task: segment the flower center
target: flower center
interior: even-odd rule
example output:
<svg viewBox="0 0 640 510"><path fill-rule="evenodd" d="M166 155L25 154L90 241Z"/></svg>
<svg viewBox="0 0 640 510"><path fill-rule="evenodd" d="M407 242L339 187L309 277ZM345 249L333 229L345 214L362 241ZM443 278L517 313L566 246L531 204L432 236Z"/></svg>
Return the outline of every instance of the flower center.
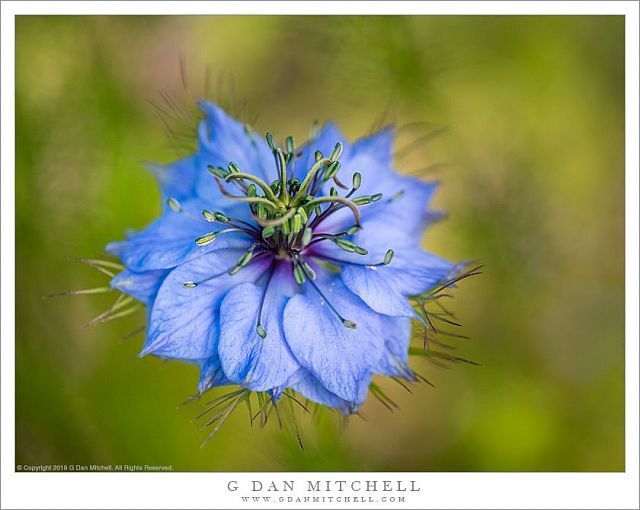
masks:
<svg viewBox="0 0 640 510"><path fill-rule="evenodd" d="M266 141L272 151L278 178L269 184L256 175L241 170L236 163L230 162L227 168L209 166L208 170L213 175L222 194L229 200L248 203L253 223L241 219L229 217L221 212L202 211L202 215L207 222L223 224L225 228L207 233L194 240L197 245L203 246L214 242L218 236L233 232L242 232L254 240L252 245L231 268L199 282L185 282L184 287L193 288L204 282L225 274L234 275L253 261L269 256L274 260L290 261L296 283L302 285L308 281L346 328L356 328L355 323L342 317L315 282L316 274L306 258L313 258L316 263L339 268L343 265L359 265L371 268L389 264L394 255L393 250L388 250L382 262L375 264L362 264L316 253L308 248L320 242L331 242L344 251L366 256L369 252L351 239L361 228L359 207L379 201L382 197L381 193L353 197L362 184L362 175L357 172L353 173L350 188L341 182L337 175L341 169L340 158L343 148L341 143L337 142L328 158L319 151L314 152L315 161L301 181L295 176L295 164L300 155L291 136L287 137L284 149L276 144L271 134L267 132ZM333 214L345 208L349 209L354 218L354 224L345 230L333 233L317 232L319 225ZM257 319L256 330L263 339L267 334L261 323L262 307L275 266L272 262L266 277L265 289ZM170 198L167 203L173 210L180 211L180 203ZM323 191L331 180L334 184L327 195ZM232 186L241 193L236 195L228 190ZM337 187L347 192L340 197Z"/></svg>
<svg viewBox="0 0 640 510"><path fill-rule="evenodd" d="M276 144L271 134L267 133L266 140L273 153L278 178L269 184L253 174L242 171L233 161L226 168L209 166L209 171L215 178L222 194L230 200L248 203L254 225L207 210L203 211L204 218L208 221L228 224L228 228L196 238L196 244L204 245L214 241L219 234L242 230L256 241L238 264L239 268L249 262L254 254L267 252L280 259L287 259L293 262L296 281L301 284L313 273L304 259L304 253L307 247L321 241L330 241L345 251L365 255L368 251L346 238L355 234L360 229L360 215L358 207L378 201L382 198L382 193L351 198L361 185L362 177L358 172L353 174L351 188L344 185L337 177L342 165L339 160L343 146L337 142L328 158L319 151L315 151L315 162L301 181L295 175L296 149L293 137L287 137L284 149ZM331 215L347 207L354 216L354 225L342 232L330 233L314 233L318 226ZM338 187L349 192L344 196L338 196L337 187L330 187L329 195L322 195L323 188L330 180ZM232 194L227 186L234 186L241 194Z"/></svg>

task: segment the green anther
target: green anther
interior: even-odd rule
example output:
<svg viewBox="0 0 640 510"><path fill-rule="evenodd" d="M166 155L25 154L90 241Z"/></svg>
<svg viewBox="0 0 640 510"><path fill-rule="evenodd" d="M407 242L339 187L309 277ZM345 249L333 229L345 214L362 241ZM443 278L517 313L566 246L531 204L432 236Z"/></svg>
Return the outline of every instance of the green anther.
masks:
<svg viewBox="0 0 640 510"><path fill-rule="evenodd" d="M383 195L382 193L379 193L372 195L371 200L372 198L372 202L375 202L379 200L383 197Z"/></svg>
<svg viewBox="0 0 640 510"><path fill-rule="evenodd" d="M296 194L300 187L300 184L298 178L294 178L290 180L289 180L287 184L288 184L289 192L292 194Z"/></svg>
<svg viewBox="0 0 640 510"><path fill-rule="evenodd" d="M306 227L303 233L302 240L302 247L306 247L311 241L313 233L313 232L312 228L308 227Z"/></svg>
<svg viewBox="0 0 640 510"><path fill-rule="evenodd" d="M285 143L287 152L291 154L295 151L295 145L294 140L292 136L288 136L286 139Z"/></svg>
<svg viewBox="0 0 640 510"><path fill-rule="evenodd" d="M230 219L223 214L219 212L215 212L214 215L216 220L221 223L228 223Z"/></svg>
<svg viewBox="0 0 640 510"><path fill-rule="evenodd" d="M214 167L210 165L208 167L209 174L210 173L216 177L224 179L227 175L228 174L227 170L221 167Z"/></svg>
<svg viewBox="0 0 640 510"><path fill-rule="evenodd" d="M292 217L291 222L291 232L292 234L296 234L301 231L304 225L302 221L302 219L299 213L297 213Z"/></svg>
<svg viewBox="0 0 640 510"><path fill-rule="evenodd" d="M316 162L320 161L323 157L323 153L318 150L316 150L314 154L315 160Z"/></svg>
<svg viewBox="0 0 640 510"><path fill-rule="evenodd" d="M273 193L277 194L280 190L281 186L281 182L280 180L276 180L271 183L270 188L272 189Z"/></svg>
<svg viewBox="0 0 640 510"><path fill-rule="evenodd" d="M264 339L267 335L267 331L259 324L257 324L256 327L256 332L260 337Z"/></svg>
<svg viewBox="0 0 640 510"><path fill-rule="evenodd" d="M270 132L266 132L265 137L267 143L273 152L274 151L276 150L276 146L274 142L272 134Z"/></svg>
<svg viewBox="0 0 640 510"><path fill-rule="evenodd" d="M261 204L256 205L256 214L259 219L263 220L267 218L267 211L265 207Z"/></svg>
<svg viewBox="0 0 640 510"><path fill-rule="evenodd" d="M342 320L342 324L346 327L350 329L355 329L357 328L357 324L349 320L343 319Z"/></svg>
<svg viewBox="0 0 640 510"><path fill-rule="evenodd" d="M228 165L228 169L229 173L238 173L240 172L239 168L236 163L232 162L231 161Z"/></svg>
<svg viewBox="0 0 640 510"><path fill-rule="evenodd" d="M209 244L215 240L218 234L217 232L211 232L199 237L195 240L195 243L200 246L204 246Z"/></svg>
<svg viewBox="0 0 640 510"><path fill-rule="evenodd" d="M202 213L202 215L207 222L213 222L217 221L216 214L208 210L203 210Z"/></svg>
<svg viewBox="0 0 640 510"><path fill-rule="evenodd" d="M316 278L316 274L315 272L309 265L305 260L301 260L300 263L306 274L311 280L315 280Z"/></svg>
<svg viewBox="0 0 640 510"><path fill-rule="evenodd" d="M338 161L333 161L328 167L324 175L324 180L327 181L331 179L337 174L341 167L341 163Z"/></svg>
<svg viewBox="0 0 640 510"><path fill-rule="evenodd" d="M330 157L331 161L335 161L334 162L338 160L342 152L343 148L342 144L338 142L335 146L332 152Z"/></svg>
<svg viewBox="0 0 640 510"><path fill-rule="evenodd" d="M285 160L284 154L279 147L276 152L278 157L280 161L281 172L280 179L283 184L280 190L279 199L286 205L290 204L289 203L290 196L286 187L287 177L287 163Z"/></svg>
<svg viewBox="0 0 640 510"><path fill-rule="evenodd" d="M267 239L271 237L276 233L277 227L273 226L268 226L264 228L263 227L262 234L263 239Z"/></svg>
<svg viewBox="0 0 640 510"><path fill-rule="evenodd" d="M255 184L251 184L248 188L246 193L247 197L256 197L257 195L256 188Z"/></svg>
<svg viewBox="0 0 640 510"><path fill-rule="evenodd" d="M294 262L293 266L294 278L296 282L300 285L304 284L306 280L306 277L304 271L300 265L298 263Z"/></svg>
<svg viewBox="0 0 640 510"><path fill-rule="evenodd" d="M300 215L301 220L304 226L308 221L308 215L306 211L303 207L299 207L297 210L297 214Z"/></svg>
<svg viewBox="0 0 640 510"><path fill-rule="evenodd" d="M332 241L339 247L346 251L351 252L355 252L357 247L358 246L354 243L350 241L344 239L338 238L330 238L331 242Z"/></svg>
<svg viewBox="0 0 640 510"><path fill-rule="evenodd" d="M253 257L254 254L253 249L251 249L244 254L243 254L241 258L237 261L237 266L242 267L246 266Z"/></svg>
<svg viewBox="0 0 640 510"><path fill-rule="evenodd" d="M357 254L362 255L367 255L368 253L368 251L362 247L356 246L355 251Z"/></svg>
<svg viewBox="0 0 640 510"><path fill-rule="evenodd" d="M352 183L353 190L357 190L361 185L362 178L360 173L358 172L357 172L353 174Z"/></svg>
<svg viewBox="0 0 640 510"><path fill-rule="evenodd" d="M193 288L197 287L197 283L196 283L192 281L188 281L183 284L183 287L188 288Z"/></svg>
<svg viewBox="0 0 640 510"><path fill-rule="evenodd" d="M179 202L175 198L171 197L169 199L168 197L167 202L166 202L170 209L174 211L175 212L180 212L181 210L181 206Z"/></svg>
<svg viewBox="0 0 640 510"><path fill-rule="evenodd" d="M228 274L233 276L234 275L239 272L242 268L242 266L235 265L228 273Z"/></svg>
<svg viewBox="0 0 640 510"><path fill-rule="evenodd" d="M361 228L357 226L354 226L349 229L346 233L351 236L356 234L360 229Z"/></svg>
<svg viewBox="0 0 640 510"><path fill-rule="evenodd" d="M331 187L330 192L330 196L334 197L338 196L338 192L336 188L335 187Z"/></svg>
<svg viewBox="0 0 640 510"><path fill-rule="evenodd" d="M205 209L206 210L202 211L202 217L207 221L210 223L212 223L215 221L217 221L216 216L214 213Z"/></svg>
<svg viewBox="0 0 640 510"><path fill-rule="evenodd" d="M291 228L289 220L285 220L281 225L281 227L283 234L287 235L291 232Z"/></svg>
<svg viewBox="0 0 640 510"><path fill-rule="evenodd" d="M316 206L314 209L314 214L315 212L316 216L319 216L321 213L321 208L320 206Z"/></svg>
<svg viewBox="0 0 640 510"><path fill-rule="evenodd" d="M357 197L352 200L353 203L358 206L366 205L371 204L373 200L371 196L369 195L362 195L364 196Z"/></svg>
<svg viewBox="0 0 640 510"><path fill-rule="evenodd" d="M394 251L391 249L389 249L386 253L384 259L384 264L387 265L392 261L394 255Z"/></svg>

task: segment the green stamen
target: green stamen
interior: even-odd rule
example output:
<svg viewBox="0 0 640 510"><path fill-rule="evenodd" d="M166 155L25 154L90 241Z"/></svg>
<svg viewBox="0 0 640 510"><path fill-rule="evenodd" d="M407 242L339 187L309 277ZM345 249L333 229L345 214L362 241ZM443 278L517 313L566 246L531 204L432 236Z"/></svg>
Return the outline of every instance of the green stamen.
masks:
<svg viewBox="0 0 640 510"><path fill-rule="evenodd" d="M261 225L266 227L267 226L271 226L275 227L278 226L283 225L291 218L297 213L296 209L289 209L285 214L275 219L271 220L267 220L261 221Z"/></svg>
<svg viewBox="0 0 640 510"><path fill-rule="evenodd" d="M298 263L298 262L294 260L293 265L294 278L297 284L301 285L305 283L306 279L305 273L303 269Z"/></svg>
<svg viewBox="0 0 640 510"><path fill-rule="evenodd" d="M343 197L319 197L321 198L316 198L307 204L307 206L314 206L323 203L329 202L338 203L346 206L350 208L354 215L356 221L356 225L360 227L360 215L356 205L360 205L355 202L350 200Z"/></svg>
<svg viewBox="0 0 640 510"><path fill-rule="evenodd" d="M208 210L203 210L201 214L207 222L216 222L217 220L215 213L212 212Z"/></svg>
<svg viewBox="0 0 640 510"><path fill-rule="evenodd" d="M386 253L384 259L384 264L387 265L392 261L394 255L394 251L391 249L389 249Z"/></svg>
<svg viewBox="0 0 640 510"><path fill-rule="evenodd" d="M306 196L307 192L312 181L316 174L326 166L332 163L330 159L325 158L321 158L314 164L307 174L300 187L300 189L296 195L293 199L291 203L294 205L298 205L301 199ZM321 155L318 150L315 157L319 154Z"/></svg>
<svg viewBox="0 0 640 510"><path fill-rule="evenodd" d="M275 234L277 230L275 226L266 226L262 231L262 236L265 240L271 237Z"/></svg>
<svg viewBox="0 0 640 510"><path fill-rule="evenodd" d="M338 160L342 152L343 148L342 144L339 141L335 146L331 154L330 159L334 162Z"/></svg>
<svg viewBox="0 0 640 510"><path fill-rule="evenodd" d="M181 206L178 200L172 197L170 197L171 198L168 198L166 204L167 202L168 207L175 212L180 212L181 210Z"/></svg>
<svg viewBox="0 0 640 510"><path fill-rule="evenodd" d="M334 162L330 164L325 172L323 180L326 182L327 181L331 180L337 174L341 167L341 165L339 161L334 161Z"/></svg>
<svg viewBox="0 0 640 510"><path fill-rule="evenodd" d="M222 194L226 197L232 200L240 202L245 202L255 204L262 204L266 207L276 212L281 212L284 208L273 203L267 199L259 197L243 197L229 194L224 188L221 183L219 179L216 179L216 183L217 182Z"/></svg>
<svg viewBox="0 0 640 510"><path fill-rule="evenodd" d="M210 165L208 167L208 171L215 177L225 179L228 173L227 170L221 167L214 167Z"/></svg>
<svg viewBox="0 0 640 510"><path fill-rule="evenodd" d="M266 132L265 137L267 143L271 150L274 151L276 150L276 146L274 142L272 134L270 132Z"/></svg>
<svg viewBox="0 0 640 510"><path fill-rule="evenodd" d="M214 241L217 237L218 233L216 232L212 232L199 237L195 240L196 244L200 246L204 246L209 244Z"/></svg>
<svg viewBox="0 0 640 510"><path fill-rule="evenodd" d="M306 227L303 233L302 240L302 247L306 247L311 241L313 233L313 232L312 228L308 227Z"/></svg>
<svg viewBox="0 0 640 510"><path fill-rule="evenodd" d="M223 234L236 231L242 230L238 228L229 228L225 229L215 232L211 232L203 235L199 237L195 240L195 243L200 246L204 246L209 244L215 240L218 236Z"/></svg>
<svg viewBox="0 0 640 510"><path fill-rule="evenodd" d="M360 173L357 172L353 174L352 183L352 187L354 191L358 189L361 186L362 178Z"/></svg>
<svg viewBox="0 0 640 510"><path fill-rule="evenodd" d="M239 172L228 175L225 179L226 182L229 182L234 179L242 179L250 181L254 183L261 188L264 192L266 198L277 204L282 205L275 195L271 187L258 177L247 173Z"/></svg>

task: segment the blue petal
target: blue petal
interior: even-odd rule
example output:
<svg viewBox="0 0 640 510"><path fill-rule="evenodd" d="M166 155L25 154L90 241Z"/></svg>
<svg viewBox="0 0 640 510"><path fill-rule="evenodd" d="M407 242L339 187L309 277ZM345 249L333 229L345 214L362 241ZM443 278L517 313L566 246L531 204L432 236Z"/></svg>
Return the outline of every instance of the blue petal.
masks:
<svg viewBox="0 0 640 510"><path fill-rule="evenodd" d="M369 267L365 266L345 265L340 273L342 280L351 291L356 294L370 307L378 313L393 316L413 317L417 315L407 301L408 297L428 290L447 277L454 268L453 264L427 252L417 247L406 246L397 250L390 264L385 266Z"/></svg>
<svg viewBox="0 0 640 510"><path fill-rule="evenodd" d="M382 319L383 328L382 332L384 336L385 346L383 354L375 370L376 373L388 376L399 376L410 380L414 379L413 373L408 364L408 354L411 337L411 319L402 317L386 317Z"/></svg>
<svg viewBox="0 0 640 510"><path fill-rule="evenodd" d="M380 232L383 236L392 236L416 244L420 244L425 229L432 223L442 218L442 213L428 209L428 206L439 183L434 181L430 182L425 182L418 179L403 176L385 180L384 186L378 191L372 193L383 192L383 199L366 207L370 208L363 213L363 230L367 229Z"/></svg>
<svg viewBox="0 0 640 510"><path fill-rule="evenodd" d="M110 286L135 298L144 303L147 307L151 305L164 279L169 271L167 270L148 271L143 273L136 273L128 270L124 270L113 278L110 282Z"/></svg>
<svg viewBox="0 0 640 510"><path fill-rule="evenodd" d="M219 107L206 101L200 101L199 105L206 115L206 119L199 125L199 144L201 159L208 164L225 167L232 161L236 163L242 171L254 174L264 179L269 183L277 177L273 155L264 138L244 124L230 116Z"/></svg>
<svg viewBox="0 0 640 510"><path fill-rule="evenodd" d="M344 318L357 323L357 329L346 328L309 283L305 284L305 293L297 295L291 298L285 308L284 317L284 329L287 341L296 359L330 391L342 399L360 404L364 401L371 377L372 367L379 361L383 347L383 341L380 335L380 321L378 316L355 295L350 292L338 278L318 283L331 303L341 314Z"/></svg>
<svg viewBox="0 0 640 510"><path fill-rule="evenodd" d="M225 374L235 383L242 384L255 391L265 391L282 386L300 367L292 355L285 339L282 324L282 315L286 302L296 291L296 285L292 277L291 263L282 263L275 269L265 292L265 280L258 285L251 283L244 283L232 289L223 300L220 311L220 341L218 347L218 352ZM262 309L261 324L268 334L263 339L255 332L263 296L264 302Z"/></svg>
<svg viewBox="0 0 640 510"><path fill-rule="evenodd" d="M295 382L290 384L291 388L306 398L321 405L338 409L345 414L350 414L354 412L358 409L359 405L352 403L337 396L326 389L317 378L304 369L301 369L300 375Z"/></svg>
<svg viewBox="0 0 640 510"><path fill-rule="evenodd" d="M390 166L392 163L392 158L393 144L395 140L395 131L393 126L388 126L380 131L372 135L358 139L352 146L351 157L356 158L362 154L366 154L373 158L381 165Z"/></svg>
<svg viewBox="0 0 640 510"><path fill-rule="evenodd" d="M341 157L342 169L338 176L345 184L350 184L352 176L355 172L361 173L361 185L354 196L382 194L383 199L361 208L363 227L368 225L372 228L385 227L385 232L395 232L395 236L402 236L407 240L419 244L422 232L430 223L441 216L428 209L428 205L437 186L437 182L425 182L415 178L399 174L392 166L392 150L394 135L393 128L387 128L371 136L359 140ZM352 225L354 220L348 209L344 209L332 215L320 225L323 231L336 231ZM329 182L324 187L323 192L327 195L333 183Z"/></svg>
<svg viewBox="0 0 640 510"><path fill-rule="evenodd" d="M172 268L193 258L212 251L230 247L247 249L251 244L249 237L241 233L234 233L224 234L210 244L203 246L199 246L195 243L195 239L209 232L220 229L219 225L206 222L200 215L203 206L199 200L188 200L181 203L184 212L180 213L172 211L168 211L162 216L140 232L131 236L124 241L109 243L106 248L107 252L119 257L126 267L135 272Z"/></svg>
<svg viewBox="0 0 640 510"><path fill-rule="evenodd" d="M208 359L199 361L200 369L200 379L198 387L199 393L201 394L210 389L217 386L223 386L233 384L226 376L223 371L217 354L215 354Z"/></svg>
<svg viewBox="0 0 640 510"><path fill-rule="evenodd" d="M199 360L209 358L217 352L217 347L219 328L219 310L220 304L226 293L238 284L258 278L266 268L267 262L257 260L233 276L226 274L235 264L244 251L228 249L209 253L185 263L171 272L166 278L159 291L151 312L147 339L141 355L153 354L164 358L186 360ZM200 284L194 288L185 288L184 283L190 281L198 282L218 274L222 275Z"/></svg>
<svg viewBox="0 0 640 510"><path fill-rule="evenodd" d="M164 201L171 197L181 201L194 195L198 177L199 159L196 155L189 157L167 165L149 164L149 169L156 177L160 186L162 196Z"/></svg>

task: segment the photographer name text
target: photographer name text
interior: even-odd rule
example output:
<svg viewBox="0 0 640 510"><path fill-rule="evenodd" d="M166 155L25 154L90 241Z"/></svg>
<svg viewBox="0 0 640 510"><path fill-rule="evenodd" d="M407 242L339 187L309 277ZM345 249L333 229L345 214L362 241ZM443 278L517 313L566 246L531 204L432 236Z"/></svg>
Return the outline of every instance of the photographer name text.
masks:
<svg viewBox="0 0 640 510"><path fill-rule="evenodd" d="M408 492L417 492L421 490L416 481L392 480L308 480L302 482L291 480L266 481L254 480L243 482L232 480L227 483L228 491L233 492L237 491L256 493L293 492L299 491L314 492Z"/></svg>

